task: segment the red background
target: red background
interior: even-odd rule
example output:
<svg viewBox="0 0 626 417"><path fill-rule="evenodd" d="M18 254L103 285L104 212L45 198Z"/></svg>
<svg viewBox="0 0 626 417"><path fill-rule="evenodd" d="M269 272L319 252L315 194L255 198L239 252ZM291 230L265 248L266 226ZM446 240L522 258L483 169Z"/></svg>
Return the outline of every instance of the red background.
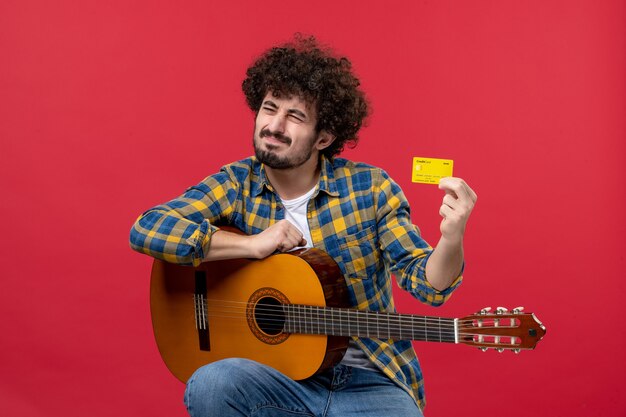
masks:
<svg viewBox="0 0 626 417"><path fill-rule="evenodd" d="M555 416L626 415L623 307L624 285L625 185L624 181L626 13L623 1L437 1L317 2L117 1L66 1L4 0L0 6L0 172L1 200L0 407L4 416L184 416L183 387L163 366L152 337L148 303L150 259L128 249L128 228L143 210L171 198L227 162L249 155L253 120L239 90L246 66L263 50L297 31L312 33L350 57L375 110L359 146L344 156L382 166L401 184L413 205L414 221L433 245L438 237L440 191L435 187L410 182L411 156L454 158L456 175L467 179L480 196L467 230L465 282L445 307L432 310L401 294L398 302L401 311L452 317L465 315L486 306L525 306L545 323L549 333L534 351L521 354L480 352L469 347L420 343L416 345L425 372L429 417L458 415Z"/></svg>

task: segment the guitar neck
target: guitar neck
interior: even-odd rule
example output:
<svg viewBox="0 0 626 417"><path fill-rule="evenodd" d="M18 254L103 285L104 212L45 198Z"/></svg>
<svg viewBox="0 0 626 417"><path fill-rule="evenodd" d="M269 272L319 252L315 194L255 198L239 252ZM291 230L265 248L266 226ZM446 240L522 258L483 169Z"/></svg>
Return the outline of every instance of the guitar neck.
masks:
<svg viewBox="0 0 626 417"><path fill-rule="evenodd" d="M285 318L284 329L286 333L319 334L333 336L353 336L382 339L409 340L454 343L458 343L457 319L391 313L364 311L351 309L300 305L284 305Z"/></svg>

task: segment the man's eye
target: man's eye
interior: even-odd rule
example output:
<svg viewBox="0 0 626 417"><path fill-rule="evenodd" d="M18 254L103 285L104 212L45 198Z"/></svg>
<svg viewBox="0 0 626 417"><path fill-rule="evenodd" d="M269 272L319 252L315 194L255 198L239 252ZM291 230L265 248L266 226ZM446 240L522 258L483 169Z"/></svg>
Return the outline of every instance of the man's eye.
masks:
<svg viewBox="0 0 626 417"><path fill-rule="evenodd" d="M290 116L292 120L299 122L301 122L304 120L298 116L291 114Z"/></svg>

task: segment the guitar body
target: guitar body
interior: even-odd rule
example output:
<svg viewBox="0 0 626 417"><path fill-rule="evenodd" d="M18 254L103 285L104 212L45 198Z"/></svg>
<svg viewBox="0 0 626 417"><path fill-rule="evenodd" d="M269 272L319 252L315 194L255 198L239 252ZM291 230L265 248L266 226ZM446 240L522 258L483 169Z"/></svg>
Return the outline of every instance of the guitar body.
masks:
<svg viewBox="0 0 626 417"><path fill-rule="evenodd" d="M196 268L154 260L151 278L150 299L153 328L159 351L168 369L184 383L198 367L223 359L235 357L246 358L266 364L296 380L305 379L340 361L347 347L349 338L314 334L289 334L270 326L273 316L259 319L264 303L281 304L300 304L310 306L348 307L347 287L339 268L329 255L316 249L309 249L290 254L279 254L260 260L239 259L204 263Z"/></svg>

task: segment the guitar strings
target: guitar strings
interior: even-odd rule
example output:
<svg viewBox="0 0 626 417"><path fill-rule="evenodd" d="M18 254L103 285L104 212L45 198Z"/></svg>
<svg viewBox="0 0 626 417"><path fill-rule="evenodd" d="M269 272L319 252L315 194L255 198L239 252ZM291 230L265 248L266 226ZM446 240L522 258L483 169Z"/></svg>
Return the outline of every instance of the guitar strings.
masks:
<svg viewBox="0 0 626 417"><path fill-rule="evenodd" d="M344 319L349 320L353 319L362 321L377 320L404 320L406 321L411 320L414 325L416 320L426 323L431 323L437 326L446 325L454 326L453 318L443 318L428 316L417 316L393 312L359 310L336 307L303 305L295 304L281 304L277 305L261 304L257 304L253 311L264 313L275 313L275 317L283 317L285 314L283 307L287 307L303 315L328 318L329 315L338 315L338 320ZM247 312L250 307L254 307L255 304L243 301L233 301L227 300L205 299L205 306L210 307L219 306L234 313ZM480 327L473 324L474 322L481 321L485 326L489 326L492 321L498 320L501 322L511 321L516 319L514 317L504 316L502 317L490 317L484 318L480 317L463 319L456 320L459 325L469 325L469 327ZM517 327L500 323L499 327Z"/></svg>
<svg viewBox="0 0 626 417"><path fill-rule="evenodd" d="M440 339L444 336L449 337L454 334L454 319L423 316L402 315L398 313L373 312L327 307L296 305L287 305L296 310L297 316L293 322L298 324L300 330L304 330L309 334L325 334L330 332L321 332L322 326L327 330L328 324L326 320L332 318L339 326L340 330L346 328L347 333L353 333L359 330L358 322L355 331L355 320L366 321L362 333L372 336L373 331L371 322L383 319L383 329L393 336L397 334L414 335L422 332L433 339ZM240 320L242 326L247 324L247 309L252 303L223 300L204 300L210 316ZM284 310L285 305L257 305L254 311L258 313L262 311L264 324L273 323L274 327L267 330L284 330L285 318L288 314ZM466 331L478 328L474 323L482 318L458 320L458 336L465 337L481 336L485 338L507 338L511 336L499 334L492 335L483 333L470 333ZM495 317L490 320L509 320L509 317ZM364 316L368 314L374 313L374 317L364 320ZM222 309L211 308L221 303ZM420 322L416 324L413 317L417 317ZM380 335L380 322L376 334ZM510 327L505 325L499 325L504 329ZM408 318L412 323L406 323ZM336 311L338 317L333 316ZM356 315L355 319L349 316ZM429 324L434 327L428 328ZM436 321L436 325L432 323Z"/></svg>
<svg viewBox="0 0 626 417"><path fill-rule="evenodd" d="M393 312L380 311L359 310L339 307L319 306L296 304L282 304L276 305L251 303L243 301L218 300L214 299L205 299L205 305L210 306L220 305L231 310L246 311L247 309L256 305L255 311L272 311L270 312L281 311L282 307L286 306L290 308L307 309L315 309L321 312L330 311L338 312L342 314L374 315L378 314L383 315L388 315L391 317L397 317L401 316L405 318L415 317L419 319L425 319L428 321L444 321L455 320L450 318L443 318L428 316L415 316L408 314Z"/></svg>
<svg viewBox="0 0 626 417"><path fill-rule="evenodd" d="M277 325L274 327L269 326L265 329L278 333L338 336L357 336L373 338L386 339L433 341L441 340L445 337L451 338L454 334L454 328L443 329L440 333L438 329L431 328L425 331L430 335L427 339L424 336L425 329L415 329L409 326L404 327L392 326L384 331L379 333L371 331L371 328L363 328L360 334L355 334L354 324L344 323L341 327L342 332L321 332L324 325L317 322L312 322L307 325L300 324L300 328L295 331L288 331L284 325L284 320L276 320ZM491 334L482 332L478 333L469 331L466 329L478 329L475 327L470 328L465 328L465 332L460 327L457 334L459 338L468 341L481 336L486 339L482 344L497 347L509 347L518 346L520 343L493 342L489 342L490 338L499 338L507 340L514 340L518 336L514 336L499 334ZM209 310L209 316L222 319L231 319L235 323L229 323L229 326L237 326L243 328L249 327L247 318L243 313L237 316L218 314L212 314L213 310ZM441 333L441 339L437 336Z"/></svg>
<svg viewBox="0 0 626 417"><path fill-rule="evenodd" d="M453 319L422 316L405 315L398 313L382 312L358 310L345 309L332 307L325 307L298 305L286 304L288 305L261 305L257 304L253 311L256 313L263 313L264 318L272 317L283 318L287 313L282 307L286 307L290 312L302 318L313 320L329 319L341 321L382 322L387 322L405 325L432 324L438 327L448 325L454 327ZM226 301L221 303L223 308L222 312L239 313L245 314L253 304L252 303ZM220 311L212 307L216 306L215 300L208 300L207 305L215 311ZM238 306L233 304L244 304Z"/></svg>
<svg viewBox="0 0 626 417"><path fill-rule="evenodd" d="M408 337L402 337L402 333L407 336L424 331L423 329L416 329L401 322L399 326L391 326L387 331L389 338L394 338L397 336L402 339L411 339ZM468 327L459 327L458 337L466 338L482 337L486 339L494 338L498 338L515 341L516 336L507 335L470 332L467 331ZM242 327L248 327L248 321L245 314L234 315L212 314L217 311L209 309L209 314L211 317L233 319L238 321L238 325ZM299 334L328 334L320 331L323 326L316 322L311 322L300 326L306 330L310 325L310 331L303 332L293 331L294 332L285 331L286 333ZM519 343L490 342L485 339L484 344L506 347L519 345ZM353 325L349 322L344 326L340 327L345 330L346 336L351 336L353 332ZM274 320L281 325L273 328L267 328L267 330L284 331L284 326L285 320ZM449 328L441 331L442 336L450 336L454 334L454 325L450 331L450 326L445 326ZM363 332L364 336L371 337L375 336L368 330L372 330L368 328ZM431 331L431 341L436 341L438 332L434 336ZM468 329L476 329L476 326L472 326ZM312 330L316 326L318 331ZM329 335L334 335L331 331ZM339 336L343 334L334 334Z"/></svg>

